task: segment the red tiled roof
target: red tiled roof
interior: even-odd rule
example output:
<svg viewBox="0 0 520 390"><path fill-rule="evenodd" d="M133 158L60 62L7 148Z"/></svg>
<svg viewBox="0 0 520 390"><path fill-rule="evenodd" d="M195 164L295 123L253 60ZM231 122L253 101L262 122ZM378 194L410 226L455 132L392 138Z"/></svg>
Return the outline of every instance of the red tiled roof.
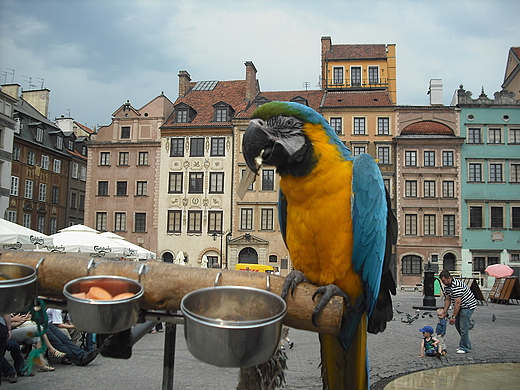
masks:
<svg viewBox="0 0 520 390"><path fill-rule="evenodd" d="M386 44L342 44L340 45L331 45L331 50L325 54L325 60L353 60L376 59L387 59Z"/></svg>
<svg viewBox="0 0 520 390"><path fill-rule="evenodd" d="M301 97L307 100L308 106L319 112L320 110L321 102L325 91L319 90L308 90L306 91L274 91L262 92L257 96L255 100L257 101L260 99L264 98L270 101L290 101L298 97ZM247 111L243 112L239 117L244 118L250 118L255 109L260 105L254 104L249 107Z"/></svg>
<svg viewBox="0 0 520 390"><path fill-rule="evenodd" d="M93 130L86 126L78 122L75 122L76 125L86 132L90 134L93 134L94 132Z"/></svg>
<svg viewBox="0 0 520 390"><path fill-rule="evenodd" d="M450 128L442 123L431 121L422 121L411 124L407 126L401 131L401 135L444 135L455 136L454 131Z"/></svg>
<svg viewBox="0 0 520 390"><path fill-rule="evenodd" d="M511 51L515 54L518 59L520 60L520 47L511 47Z"/></svg>
<svg viewBox="0 0 520 390"><path fill-rule="evenodd" d="M387 90L383 91L337 91L327 92L324 100L323 107L358 107L381 106L394 106Z"/></svg>

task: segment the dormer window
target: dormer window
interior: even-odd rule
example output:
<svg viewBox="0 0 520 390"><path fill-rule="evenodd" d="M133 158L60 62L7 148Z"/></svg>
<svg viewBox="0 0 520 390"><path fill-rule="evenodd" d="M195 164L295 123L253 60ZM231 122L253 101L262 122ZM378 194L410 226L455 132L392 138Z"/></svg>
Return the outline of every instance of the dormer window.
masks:
<svg viewBox="0 0 520 390"><path fill-rule="evenodd" d="M56 144L57 149L62 150L63 148L63 138L61 137L57 137Z"/></svg>
<svg viewBox="0 0 520 390"><path fill-rule="evenodd" d="M192 122L196 115L196 111L192 108L184 103L180 103L175 109L174 118L174 123L188 123Z"/></svg>
<svg viewBox="0 0 520 390"><path fill-rule="evenodd" d="M220 102L214 105L213 104L214 110L214 121L217 122L226 122L230 121L230 120L234 114L234 112L232 108L227 103L223 102Z"/></svg>
<svg viewBox="0 0 520 390"><path fill-rule="evenodd" d="M309 106L308 101L308 100L301 96L296 96L289 101L297 103L307 106Z"/></svg>
<svg viewBox="0 0 520 390"><path fill-rule="evenodd" d="M361 85L361 67L355 66L357 67L351 67L350 71L351 73L351 86L354 87L360 87Z"/></svg>
<svg viewBox="0 0 520 390"><path fill-rule="evenodd" d="M70 150L74 150L74 142L71 140L69 140L68 143L68 149Z"/></svg>
<svg viewBox="0 0 520 390"><path fill-rule="evenodd" d="M344 82L344 68L342 67L333 67L333 84L343 84Z"/></svg>
<svg viewBox="0 0 520 390"><path fill-rule="evenodd" d="M41 128L37 128L36 131L36 141L41 143L43 142L44 130Z"/></svg>
<svg viewBox="0 0 520 390"><path fill-rule="evenodd" d="M188 110L186 109L181 109L176 112L176 122L179 123L187 123L188 121Z"/></svg>
<svg viewBox="0 0 520 390"><path fill-rule="evenodd" d="M369 84L379 84L379 67L377 66L369 66L368 68Z"/></svg>

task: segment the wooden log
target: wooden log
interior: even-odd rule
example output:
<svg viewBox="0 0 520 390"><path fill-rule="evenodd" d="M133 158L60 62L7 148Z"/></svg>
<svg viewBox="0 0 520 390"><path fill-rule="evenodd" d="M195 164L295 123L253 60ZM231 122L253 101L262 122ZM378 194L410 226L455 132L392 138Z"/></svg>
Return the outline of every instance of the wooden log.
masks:
<svg viewBox="0 0 520 390"><path fill-rule="evenodd" d="M182 298L190 292L202 288L214 286L217 274L221 272L218 282L219 286L245 286L266 289L267 281L267 274L263 273L218 269L195 268L154 261L136 262L118 261L96 258L90 271L86 270L91 258L79 255L30 252L0 251L0 262L18 263L36 267L41 258L45 258L38 269L38 295L64 300L62 292L65 284L71 280L87 276L116 275L140 281L144 289L144 296L139 307L146 310L165 310L174 311L179 310ZM316 332L337 335L344 310L344 299L339 297L333 297L323 311L318 320L320 327L315 327L310 320L316 303L311 300L317 286L303 282L296 289L293 296L287 297L287 314L283 322L290 327ZM285 278L280 276L269 275L270 291L280 296ZM140 268L143 272L139 277Z"/></svg>

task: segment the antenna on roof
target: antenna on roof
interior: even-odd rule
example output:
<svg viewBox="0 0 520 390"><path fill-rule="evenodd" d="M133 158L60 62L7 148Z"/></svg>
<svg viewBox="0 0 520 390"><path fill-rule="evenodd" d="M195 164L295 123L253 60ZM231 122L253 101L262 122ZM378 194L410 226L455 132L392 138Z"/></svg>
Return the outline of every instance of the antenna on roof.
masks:
<svg viewBox="0 0 520 390"><path fill-rule="evenodd" d="M44 89L44 79L42 78L36 78L36 79L41 81L41 84L40 89Z"/></svg>
<svg viewBox="0 0 520 390"><path fill-rule="evenodd" d="M6 68L8 71L12 71L10 72L6 72L6 80L7 78L7 74L11 74L12 76L11 80L11 84L15 83L14 82L15 69L14 71L14 69ZM6 82L7 84L7 79Z"/></svg>
<svg viewBox="0 0 520 390"><path fill-rule="evenodd" d="M306 81L302 83L304 84L303 85L306 91L307 91L310 85L310 82Z"/></svg>
<svg viewBox="0 0 520 390"><path fill-rule="evenodd" d="M36 87L36 85L33 85L32 82L32 77L22 75L22 77L26 79L26 82L28 78L29 88L30 91L33 87Z"/></svg>

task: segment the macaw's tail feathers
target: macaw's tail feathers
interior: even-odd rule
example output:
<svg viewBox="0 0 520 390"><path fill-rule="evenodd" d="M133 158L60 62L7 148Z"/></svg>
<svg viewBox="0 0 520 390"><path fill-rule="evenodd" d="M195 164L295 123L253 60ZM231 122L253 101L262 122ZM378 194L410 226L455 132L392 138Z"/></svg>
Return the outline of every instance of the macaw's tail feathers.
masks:
<svg viewBox="0 0 520 390"><path fill-rule="evenodd" d="M367 336L366 315L363 315L354 336L351 341L349 348L345 350L342 343L339 338L330 335L320 334L322 375L323 387L324 390L353 390L368 389L369 382L368 378L367 361Z"/></svg>
<svg viewBox="0 0 520 390"><path fill-rule="evenodd" d="M388 271L382 274L381 281L381 286L377 300L368 322L368 332L375 334L382 332L386 329L387 322L391 321L393 317L393 311L391 295L396 295L396 286L392 274L389 269Z"/></svg>

